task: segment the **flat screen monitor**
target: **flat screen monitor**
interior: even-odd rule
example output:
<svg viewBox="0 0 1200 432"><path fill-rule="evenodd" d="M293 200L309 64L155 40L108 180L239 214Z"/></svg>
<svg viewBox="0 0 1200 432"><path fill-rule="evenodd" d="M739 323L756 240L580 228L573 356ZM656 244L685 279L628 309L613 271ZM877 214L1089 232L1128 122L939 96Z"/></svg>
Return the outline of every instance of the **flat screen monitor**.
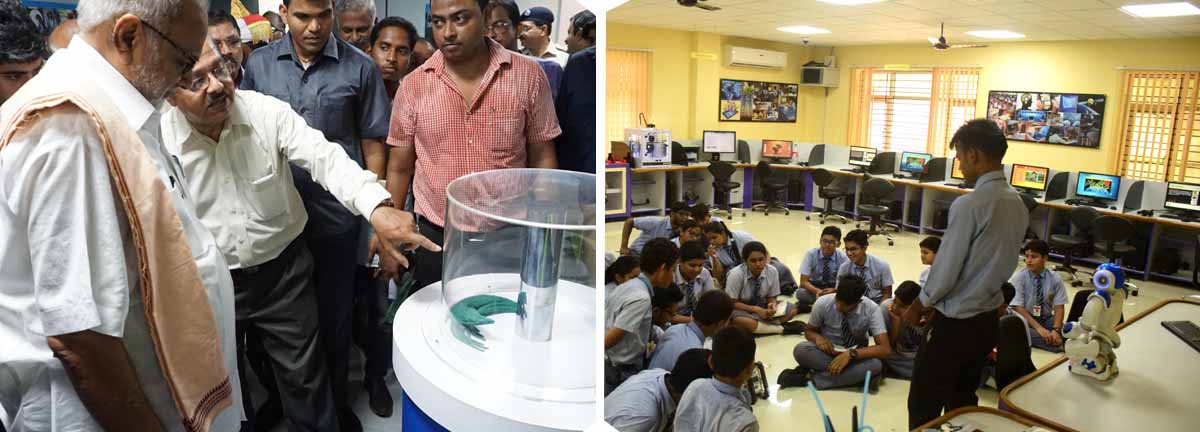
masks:
<svg viewBox="0 0 1200 432"><path fill-rule="evenodd" d="M869 167L876 154L876 149L869 147L865 147L851 146L849 160L849 164L855 166Z"/></svg>
<svg viewBox="0 0 1200 432"><path fill-rule="evenodd" d="M792 157L793 149L793 142L784 140L763 140L761 156L764 158L784 158L789 159Z"/></svg>
<svg viewBox="0 0 1200 432"><path fill-rule="evenodd" d="M911 173L922 173L924 170L927 163L932 159L932 155L923 153L910 152L906 151L901 154L900 170Z"/></svg>
<svg viewBox="0 0 1200 432"><path fill-rule="evenodd" d="M1076 195L1086 197L1109 201L1113 201L1117 200L1120 188L1120 177L1102 174L1085 172L1078 172Z"/></svg>
<svg viewBox="0 0 1200 432"><path fill-rule="evenodd" d="M1049 168L1017 164L1013 164L1011 168L1010 184L1015 187L1038 191L1044 191L1047 185Z"/></svg>
<svg viewBox="0 0 1200 432"><path fill-rule="evenodd" d="M957 179L962 180L966 178L961 169L960 161L955 157L953 159L951 176L953 179Z"/></svg>
<svg viewBox="0 0 1200 432"><path fill-rule="evenodd" d="M703 139L702 150L707 153L735 153L737 141L736 132L732 131L703 131Z"/></svg>
<svg viewBox="0 0 1200 432"><path fill-rule="evenodd" d="M1200 212L1200 185L1187 183L1168 182L1164 206L1169 209L1173 209Z"/></svg>

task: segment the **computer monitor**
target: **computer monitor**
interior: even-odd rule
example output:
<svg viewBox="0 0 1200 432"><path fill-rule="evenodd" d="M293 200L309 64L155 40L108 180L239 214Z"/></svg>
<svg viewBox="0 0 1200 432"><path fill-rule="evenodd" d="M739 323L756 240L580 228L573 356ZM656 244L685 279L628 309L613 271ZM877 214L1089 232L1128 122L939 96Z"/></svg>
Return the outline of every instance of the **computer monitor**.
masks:
<svg viewBox="0 0 1200 432"><path fill-rule="evenodd" d="M871 163L876 155L876 149L869 147L865 147L851 146L849 160L849 164L853 166L870 167Z"/></svg>
<svg viewBox="0 0 1200 432"><path fill-rule="evenodd" d="M792 157L793 149L793 142L785 140L763 140L761 156L763 158L774 158L789 159Z"/></svg>
<svg viewBox="0 0 1200 432"><path fill-rule="evenodd" d="M901 155L900 170L906 172L917 174L922 173L925 169L925 167L932 158L931 154L904 151Z"/></svg>
<svg viewBox="0 0 1200 432"><path fill-rule="evenodd" d="M735 153L737 143L736 132L732 131L703 131L703 139L702 150L707 153L719 154L722 153Z"/></svg>
<svg viewBox="0 0 1200 432"><path fill-rule="evenodd" d="M1120 177L1102 174L1085 172L1079 172L1077 178L1077 186L1076 195L1097 200L1113 201L1117 200L1120 189Z"/></svg>
<svg viewBox="0 0 1200 432"><path fill-rule="evenodd" d="M1165 199L1164 208L1196 212L1200 212L1200 185L1187 183L1168 182Z"/></svg>
<svg viewBox="0 0 1200 432"><path fill-rule="evenodd" d="M964 180L965 176L961 170L960 162L955 156L953 159L951 177L954 179Z"/></svg>
<svg viewBox="0 0 1200 432"><path fill-rule="evenodd" d="M1026 189L1034 191L1044 191L1047 185L1049 168L1017 164L1013 164L1011 168L1010 183L1013 187Z"/></svg>

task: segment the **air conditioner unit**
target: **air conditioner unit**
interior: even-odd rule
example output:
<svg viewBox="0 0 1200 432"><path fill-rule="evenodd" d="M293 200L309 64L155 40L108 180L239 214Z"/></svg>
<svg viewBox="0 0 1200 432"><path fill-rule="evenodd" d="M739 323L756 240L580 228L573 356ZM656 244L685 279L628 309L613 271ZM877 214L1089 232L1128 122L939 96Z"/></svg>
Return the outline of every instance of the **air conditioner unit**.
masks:
<svg viewBox="0 0 1200 432"><path fill-rule="evenodd" d="M726 46L725 51L725 62L726 66L747 67L781 69L787 66L787 53L783 52L757 49L744 47L732 46Z"/></svg>
<svg viewBox="0 0 1200 432"><path fill-rule="evenodd" d="M802 68L802 73L800 86L827 87L837 87L839 80L839 70L835 68L821 67L813 67L807 66Z"/></svg>

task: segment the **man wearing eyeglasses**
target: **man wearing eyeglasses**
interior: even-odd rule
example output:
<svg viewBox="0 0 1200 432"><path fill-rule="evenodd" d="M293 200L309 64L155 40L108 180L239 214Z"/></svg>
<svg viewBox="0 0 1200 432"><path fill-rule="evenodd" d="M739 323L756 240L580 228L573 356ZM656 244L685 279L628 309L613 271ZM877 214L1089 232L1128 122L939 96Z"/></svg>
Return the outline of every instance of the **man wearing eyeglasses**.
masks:
<svg viewBox="0 0 1200 432"><path fill-rule="evenodd" d="M489 38L497 42L507 50L525 55L530 58L536 60L545 74L550 85L552 99L557 100L561 80L564 70L562 64L558 63L554 57L546 58L541 58L529 55L525 52L518 49L518 42L517 23L521 16L517 4L512 0L490 0L485 8L486 33Z"/></svg>
<svg viewBox="0 0 1200 432"><path fill-rule="evenodd" d="M378 68L369 56L346 42L331 36L334 30L334 5L332 0L284 0L280 10L290 29L288 36L255 51L246 62L246 73L240 88L259 92L286 102L312 127L324 133L325 139L340 145L353 161L384 178L386 152L383 141L387 137L390 108L385 86ZM321 332L330 371L335 405L339 407L342 432L354 432L362 428L347 401L346 388L350 350L354 285L361 219L350 211L304 170L293 165L292 173L310 219L303 233L314 259Z"/></svg>
<svg viewBox="0 0 1200 432"><path fill-rule="evenodd" d="M212 231L233 275L240 352L242 336L251 332L264 344L278 382L288 422L295 430L335 430L337 419L319 341L312 255L300 236L308 218L288 167L289 163L311 174L315 181L329 190L346 209L371 223L399 263L404 259L390 244L431 244L425 239L401 228L416 226L411 214L392 207L389 193L378 184L376 175L359 167L337 144L328 142L320 132L312 128L284 102L255 92L236 91L229 70L237 65L216 54L215 43L204 51L192 74L168 100L174 106L162 116L163 142L179 156L201 221Z"/></svg>
<svg viewBox="0 0 1200 432"><path fill-rule="evenodd" d="M244 73L243 67L245 56L242 46L241 34L237 22L229 13L222 11L213 11L209 13L208 29L210 38L214 41L222 56L233 61L236 67L231 68L230 72L235 83L240 84Z"/></svg>
<svg viewBox="0 0 1200 432"><path fill-rule="evenodd" d="M158 106L191 71L205 37L207 0L80 0L78 6L80 33L48 61L42 71L0 108L0 238L0 334L6 335L0 345L0 393L0 422L15 431L236 431L242 415L234 338L233 286L224 257L196 214L181 167L161 142Z"/></svg>

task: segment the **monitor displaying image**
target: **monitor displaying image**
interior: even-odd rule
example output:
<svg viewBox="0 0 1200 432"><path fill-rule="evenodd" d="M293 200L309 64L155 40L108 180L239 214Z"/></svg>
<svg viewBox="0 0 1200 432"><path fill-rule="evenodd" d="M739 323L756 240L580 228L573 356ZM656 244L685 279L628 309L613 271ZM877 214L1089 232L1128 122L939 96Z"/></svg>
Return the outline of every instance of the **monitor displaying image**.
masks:
<svg viewBox="0 0 1200 432"><path fill-rule="evenodd" d="M865 147L851 146L849 160L849 164L855 166L869 167L876 154L876 149L869 147Z"/></svg>
<svg viewBox="0 0 1200 432"><path fill-rule="evenodd" d="M1077 179L1077 186L1076 195L1086 197L1104 200L1112 201L1116 201L1119 193L1120 177L1095 173L1079 172Z"/></svg>
<svg viewBox="0 0 1200 432"><path fill-rule="evenodd" d="M960 161L955 157L953 159L951 177L954 179L959 179L961 180L966 178L961 169Z"/></svg>
<svg viewBox="0 0 1200 432"><path fill-rule="evenodd" d="M1039 191L1044 191L1046 187L1049 168L1041 167L1013 164L1011 170L1010 184L1015 187Z"/></svg>
<svg viewBox="0 0 1200 432"><path fill-rule="evenodd" d="M900 170L911 173L920 173L924 171L926 164L932 159L932 155L924 153L909 152L905 151L901 156Z"/></svg>
<svg viewBox="0 0 1200 432"><path fill-rule="evenodd" d="M1012 140L1054 144L1093 148L1098 148L1104 120L1105 95L1096 94L1043 93L1002 91L989 91L987 117L1002 127L1007 139Z"/></svg>
<svg viewBox="0 0 1200 432"><path fill-rule="evenodd" d="M703 131L703 139L702 150L707 153L735 153L737 140L736 136L736 132L730 131Z"/></svg>
<svg viewBox="0 0 1200 432"><path fill-rule="evenodd" d="M761 154L763 158L791 158L793 151L793 141L777 140L762 140L762 150Z"/></svg>
<svg viewBox="0 0 1200 432"><path fill-rule="evenodd" d="M1185 183L1168 182L1164 206L1164 208L1200 212L1200 185Z"/></svg>

